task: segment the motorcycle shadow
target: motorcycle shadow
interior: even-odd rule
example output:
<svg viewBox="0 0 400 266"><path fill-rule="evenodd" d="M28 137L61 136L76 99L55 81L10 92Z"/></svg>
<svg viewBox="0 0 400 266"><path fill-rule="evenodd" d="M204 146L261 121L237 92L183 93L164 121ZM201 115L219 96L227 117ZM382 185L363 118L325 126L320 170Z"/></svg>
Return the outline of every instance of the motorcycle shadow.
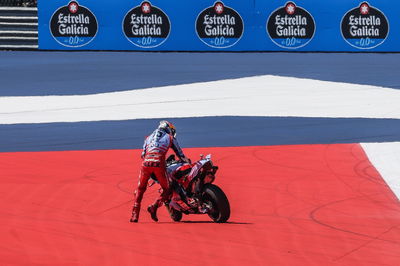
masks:
<svg viewBox="0 0 400 266"><path fill-rule="evenodd" d="M250 225L254 223L242 222L238 222L230 221L222 223L218 223L211 221L181 221L177 223L182 223L199 224L226 224L243 225Z"/></svg>

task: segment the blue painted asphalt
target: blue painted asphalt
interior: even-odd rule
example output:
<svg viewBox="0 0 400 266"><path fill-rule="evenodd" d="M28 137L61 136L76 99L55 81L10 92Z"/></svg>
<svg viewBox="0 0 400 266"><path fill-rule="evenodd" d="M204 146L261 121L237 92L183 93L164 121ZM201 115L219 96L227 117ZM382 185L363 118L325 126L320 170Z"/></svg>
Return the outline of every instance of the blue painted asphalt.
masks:
<svg viewBox="0 0 400 266"><path fill-rule="evenodd" d="M305 53L149 53L127 52L14 52L0 51L0 96L55 95L91 94L103 92L120 91L144 88L246 77L260 75L274 75L331 81L374 85L400 89L400 54L331 54Z"/></svg>
<svg viewBox="0 0 400 266"><path fill-rule="evenodd" d="M395 119L329 118L246 117L210 117L206 118L192 118L170 119L178 128L178 139L183 147L215 147L304 144L321 144L400 141L400 120ZM141 148L145 135L149 134L158 124L159 119L151 119L147 120L137 120L67 123L0 125L0 152L31 151L91 150L110 149L136 149Z"/></svg>

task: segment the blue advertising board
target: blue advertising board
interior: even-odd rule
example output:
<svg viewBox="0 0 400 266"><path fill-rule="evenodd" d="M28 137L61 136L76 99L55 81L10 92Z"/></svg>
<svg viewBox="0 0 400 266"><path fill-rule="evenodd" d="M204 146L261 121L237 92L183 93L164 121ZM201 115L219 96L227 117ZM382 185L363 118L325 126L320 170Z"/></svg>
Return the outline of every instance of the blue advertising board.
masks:
<svg viewBox="0 0 400 266"><path fill-rule="evenodd" d="M338 0L329 2L310 0L289 1L269 0L227 0L223 1L191 0L148 0L136 1L116 0L112 1L98 0L54 0L38 2L39 21L39 48L59 50L142 50L157 51L342 51L391 52L400 51L400 19L395 8L393 0L372 0L368 1Z"/></svg>

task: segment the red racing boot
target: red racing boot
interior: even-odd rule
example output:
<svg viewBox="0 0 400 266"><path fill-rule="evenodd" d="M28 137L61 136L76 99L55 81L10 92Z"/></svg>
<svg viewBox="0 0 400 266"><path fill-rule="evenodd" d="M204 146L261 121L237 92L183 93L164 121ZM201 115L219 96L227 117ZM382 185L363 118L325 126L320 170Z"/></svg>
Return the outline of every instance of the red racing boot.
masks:
<svg viewBox="0 0 400 266"><path fill-rule="evenodd" d="M130 222L134 222L137 223L139 218L140 208L141 207L135 204L132 211L132 216L130 220Z"/></svg>
<svg viewBox="0 0 400 266"><path fill-rule="evenodd" d="M147 210L150 214L152 219L156 222L158 222L157 213L158 205L156 204L152 204L154 205L149 205L147 209Z"/></svg>

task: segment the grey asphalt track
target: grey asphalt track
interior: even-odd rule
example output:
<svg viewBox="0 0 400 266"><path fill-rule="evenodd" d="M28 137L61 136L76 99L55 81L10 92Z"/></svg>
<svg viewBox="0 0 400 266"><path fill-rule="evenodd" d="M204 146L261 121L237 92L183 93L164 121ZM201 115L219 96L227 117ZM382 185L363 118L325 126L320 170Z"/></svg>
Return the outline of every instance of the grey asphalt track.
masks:
<svg viewBox="0 0 400 266"><path fill-rule="evenodd" d="M304 144L323 144L400 141L400 121L396 119L368 119L356 118L352 119L338 118L259 117L207 117L205 118L183 118L170 120L178 127L178 139L183 147L219 147L242 146L283 145ZM0 152L29 151L95 150L118 149L138 149L142 147L145 134L150 134L157 126L159 120L155 119L66 123L0 125Z"/></svg>
<svg viewBox="0 0 400 266"><path fill-rule="evenodd" d="M260 75L273 75L372 85L400 89L400 54L298 53L154 53L132 52L16 52L0 51L0 96L55 95L76 95L128 90L171 85L239 78Z"/></svg>

